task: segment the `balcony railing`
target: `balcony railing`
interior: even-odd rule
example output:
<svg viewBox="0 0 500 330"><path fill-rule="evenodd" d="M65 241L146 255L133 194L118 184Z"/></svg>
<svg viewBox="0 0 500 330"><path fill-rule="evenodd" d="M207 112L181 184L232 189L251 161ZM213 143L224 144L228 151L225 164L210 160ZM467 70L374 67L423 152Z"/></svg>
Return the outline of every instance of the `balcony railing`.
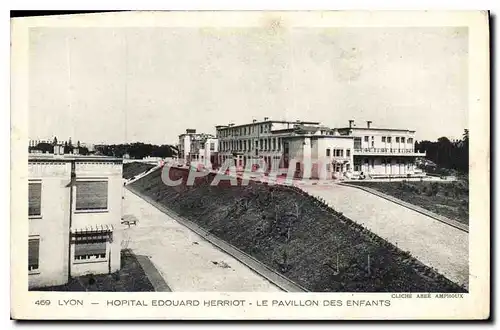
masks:
<svg viewBox="0 0 500 330"><path fill-rule="evenodd" d="M413 149L407 149L385 148L361 148L359 149L354 149L354 152L358 154L410 154L420 156L425 156L426 152L420 152L416 151Z"/></svg>

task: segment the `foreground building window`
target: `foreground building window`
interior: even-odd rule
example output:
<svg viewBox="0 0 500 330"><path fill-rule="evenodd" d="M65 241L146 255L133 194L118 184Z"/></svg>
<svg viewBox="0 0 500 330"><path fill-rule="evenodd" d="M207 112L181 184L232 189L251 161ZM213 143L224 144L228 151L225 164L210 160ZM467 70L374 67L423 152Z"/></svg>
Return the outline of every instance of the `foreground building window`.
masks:
<svg viewBox="0 0 500 330"><path fill-rule="evenodd" d="M39 247L40 239L38 238L30 238L29 240L28 253L28 268L29 272L33 272L38 270L39 268Z"/></svg>
<svg viewBox="0 0 500 330"><path fill-rule="evenodd" d="M76 243L75 248L74 259L77 261L85 261L102 260L106 260L106 242L99 242L97 243Z"/></svg>
<svg viewBox="0 0 500 330"><path fill-rule="evenodd" d="M76 211L100 211L107 210L108 204L108 181L79 181L76 185Z"/></svg>
<svg viewBox="0 0 500 330"><path fill-rule="evenodd" d="M41 182L30 182L29 185L28 200L29 198L29 217L32 217L41 216Z"/></svg>
<svg viewBox="0 0 500 330"><path fill-rule="evenodd" d="M74 245L74 260L77 262L83 262L102 261L107 260L108 255L107 254L108 242L111 242L112 238L112 231L108 228L103 229L95 229L91 231L82 230L73 233L72 238L72 242Z"/></svg>

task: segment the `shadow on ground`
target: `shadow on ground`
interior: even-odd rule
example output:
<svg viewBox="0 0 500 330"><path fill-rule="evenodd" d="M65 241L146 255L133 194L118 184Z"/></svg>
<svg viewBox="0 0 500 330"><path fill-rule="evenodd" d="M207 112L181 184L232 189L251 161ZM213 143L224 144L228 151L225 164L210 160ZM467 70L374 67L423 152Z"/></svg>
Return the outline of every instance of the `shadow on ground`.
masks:
<svg viewBox="0 0 500 330"><path fill-rule="evenodd" d="M138 259L142 260L146 259L149 261L148 257L135 255L130 249L121 250L121 270L110 274L89 275L71 278L69 282L64 285L30 289L30 291L71 291L76 292L80 291L93 292L144 292L155 291L155 288L147 276L147 268L146 272Z"/></svg>

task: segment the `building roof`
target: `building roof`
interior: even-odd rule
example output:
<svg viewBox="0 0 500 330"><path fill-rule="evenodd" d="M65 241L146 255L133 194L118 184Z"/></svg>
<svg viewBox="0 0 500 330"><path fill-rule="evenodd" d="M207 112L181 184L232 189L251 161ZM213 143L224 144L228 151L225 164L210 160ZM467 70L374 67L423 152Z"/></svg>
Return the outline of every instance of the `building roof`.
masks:
<svg viewBox="0 0 500 330"><path fill-rule="evenodd" d="M355 127L345 127L341 128L337 128L337 130L341 131L350 130L362 130L371 131L369 130L376 131L384 131L411 132L415 133L415 130L410 129L406 129L386 128L381 128Z"/></svg>
<svg viewBox="0 0 500 330"><path fill-rule="evenodd" d="M260 121L244 124L230 126L226 125L217 125L216 128L219 129L237 128L240 127L255 125L266 123L275 123L290 124L294 124L319 125L320 123L321 122L301 121L286 121L272 120L268 120L266 121Z"/></svg>
<svg viewBox="0 0 500 330"><path fill-rule="evenodd" d="M303 138L320 139L354 139L354 136L346 135L291 135L284 138L287 139L299 139Z"/></svg>
<svg viewBox="0 0 500 330"><path fill-rule="evenodd" d="M124 159L114 157L90 155L90 156L70 154L58 155L50 154L30 153L28 156L28 162L37 162L41 161L46 162L46 161L69 162L73 161L92 162L111 162L122 163Z"/></svg>

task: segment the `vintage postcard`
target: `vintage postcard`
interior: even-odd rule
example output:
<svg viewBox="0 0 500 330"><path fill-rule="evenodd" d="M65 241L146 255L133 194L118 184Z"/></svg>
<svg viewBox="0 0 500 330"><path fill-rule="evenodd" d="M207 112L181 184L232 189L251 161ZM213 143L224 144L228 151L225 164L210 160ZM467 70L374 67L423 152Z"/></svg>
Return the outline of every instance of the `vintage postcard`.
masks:
<svg viewBox="0 0 500 330"><path fill-rule="evenodd" d="M15 319L173 319L262 320L487 319L490 314L490 222L489 15L487 11L299 12L158 12L150 11L12 18L11 23L12 106L11 113L11 316Z"/></svg>

